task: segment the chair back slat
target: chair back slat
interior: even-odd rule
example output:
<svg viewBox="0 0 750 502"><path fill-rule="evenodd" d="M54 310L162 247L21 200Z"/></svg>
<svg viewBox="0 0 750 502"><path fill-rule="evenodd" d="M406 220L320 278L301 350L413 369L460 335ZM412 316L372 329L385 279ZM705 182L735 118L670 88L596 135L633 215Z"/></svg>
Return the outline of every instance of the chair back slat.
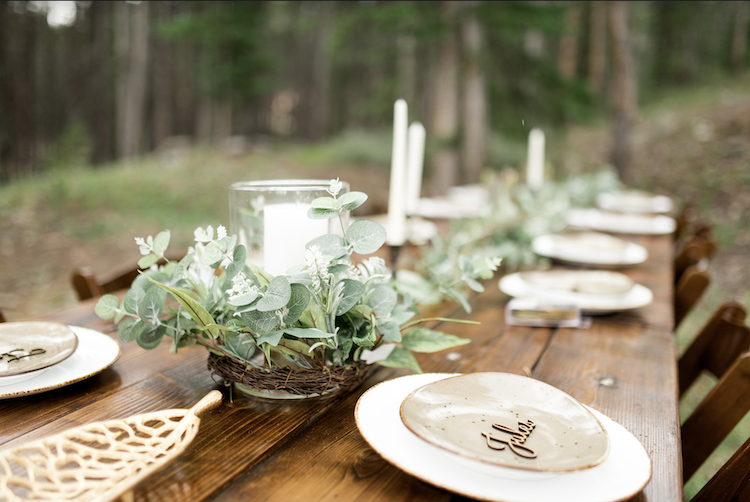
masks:
<svg viewBox="0 0 750 502"><path fill-rule="evenodd" d="M674 319L675 327L678 326L690 310L697 302L703 294L707 287L710 281L710 276L706 271L695 265L687 268L685 272L680 279L675 288L674 309Z"/></svg>
<svg viewBox="0 0 750 502"><path fill-rule="evenodd" d="M740 356L688 418L682 426L683 464L683 481L688 480L750 409L750 352L746 352Z"/></svg>
<svg viewBox="0 0 750 502"><path fill-rule="evenodd" d="M680 397L705 369L718 378L722 376L740 354L750 349L750 329L744 323L748 313L738 302L726 302L719 307L709 321L680 358L678 364L679 385Z"/></svg>
<svg viewBox="0 0 750 502"><path fill-rule="evenodd" d="M690 502L745 502L750 500L750 439L748 439L708 482Z"/></svg>

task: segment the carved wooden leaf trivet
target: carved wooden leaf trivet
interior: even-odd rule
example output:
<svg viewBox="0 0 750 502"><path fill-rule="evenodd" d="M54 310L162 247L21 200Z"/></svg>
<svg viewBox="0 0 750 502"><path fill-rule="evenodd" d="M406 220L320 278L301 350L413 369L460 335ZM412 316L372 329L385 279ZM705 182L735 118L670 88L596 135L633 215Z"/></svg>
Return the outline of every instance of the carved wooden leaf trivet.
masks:
<svg viewBox="0 0 750 502"><path fill-rule="evenodd" d="M214 389L192 408L167 410L133 416L125 419L93 423L0 452L0 502L31 501L108 501L116 499L143 479L163 467L183 452L196 436L200 422L197 414L221 404L222 394Z"/></svg>

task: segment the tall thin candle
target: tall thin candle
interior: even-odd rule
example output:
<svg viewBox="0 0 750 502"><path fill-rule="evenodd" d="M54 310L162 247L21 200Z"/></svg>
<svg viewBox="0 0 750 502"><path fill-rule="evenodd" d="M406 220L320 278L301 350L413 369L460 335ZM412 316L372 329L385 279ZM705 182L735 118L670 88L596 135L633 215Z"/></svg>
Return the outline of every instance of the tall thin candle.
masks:
<svg viewBox="0 0 750 502"><path fill-rule="evenodd" d="M307 217L307 213L311 205L306 203L283 203L264 206L264 227L263 266L265 270L274 275L284 274L293 265L304 264L305 245L311 240L328 232L328 220L313 220Z"/></svg>
<svg viewBox="0 0 750 502"><path fill-rule="evenodd" d="M392 159L390 181L387 225L387 244L394 246L400 246L406 241L406 213L405 206L407 133L407 103L399 98L394 105L394 126Z"/></svg>
<svg viewBox="0 0 750 502"><path fill-rule="evenodd" d="M419 122L414 122L409 126L408 133L408 146L406 192L406 214L412 215L416 213L421 192L423 169L425 138L426 134L424 126Z"/></svg>
<svg viewBox="0 0 750 502"><path fill-rule="evenodd" d="M544 167L545 145L545 136L543 130L534 127L529 134L527 160L527 176L526 180L528 185L532 188L538 188L542 186L544 182Z"/></svg>

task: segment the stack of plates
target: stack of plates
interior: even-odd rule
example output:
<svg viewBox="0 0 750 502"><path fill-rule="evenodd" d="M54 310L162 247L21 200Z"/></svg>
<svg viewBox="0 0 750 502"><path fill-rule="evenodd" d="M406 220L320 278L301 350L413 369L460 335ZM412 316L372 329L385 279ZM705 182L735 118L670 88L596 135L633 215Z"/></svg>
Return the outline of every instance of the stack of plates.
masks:
<svg viewBox="0 0 750 502"><path fill-rule="evenodd" d="M580 265L594 265L610 267L620 267L634 265L645 262L649 254L644 247L607 234L587 231L537 236L532 242L532 248L535 253L565 263Z"/></svg>
<svg viewBox="0 0 750 502"><path fill-rule="evenodd" d="M674 206L671 198L665 196L637 190L625 190L625 191L602 193L597 196L597 206L605 210L614 211L636 213L667 213L671 212Z"/></svg>
<svg viewBox="0 0 750 502"><path fill-rule="evenodd" d="M0 399L17 397L34 394L66 386L97 374L115 362L121 353L118 343L107 335L88 329L47 322L9 322L0 324Z"/></svg>
<svg viewBox="0 0 750 502"><path fill-rule="evenodd" d="M508 275L502 278L499 283L500 290L510 296L518 298L529 298L553 305L571 305L579 308L583 314L600 315L638 308L648 305L654 299L651 290L639 284L635 284L631 279L623 274L611 271L563 270L523 272Z"/></svg>
<svg viewBox="0 0 750 502"><path fill-rule="evenodd" d="M358 428L369 445L388 461L418 478L444 489L482 500L513 502L549 501L606 502L626 499L640 492L651 478L651 462L643 446L623 427L601 414L584 406L560 390L534 379L505 373L476 373L467 375L431 374L411 375L384 382L367 391L359 400L355 413Z"/></svg>

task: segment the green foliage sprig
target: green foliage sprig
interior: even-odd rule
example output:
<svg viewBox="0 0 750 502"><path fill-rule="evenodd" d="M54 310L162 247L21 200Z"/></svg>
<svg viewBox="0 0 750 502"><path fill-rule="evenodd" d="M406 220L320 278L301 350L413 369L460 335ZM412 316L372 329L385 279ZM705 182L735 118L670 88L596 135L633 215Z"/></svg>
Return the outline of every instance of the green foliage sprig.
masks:
<svg viewBox="0 0 750 502"><path fill-rule="evenodd" d="M220 225L216 231L211 227L195 229L195 244L178 263L165 257L170 238L169 230L159 233L156 237L136 238L142 256L138 266L150 268L136 279L121 302L113 295L102 296L95 309L99 316L119 323L118 334L123 342L135 342L145 349L155 348L166 337L172 338L172 350L197 344L216 354L237 359L252 367L269 369L277 365L296 365L301 368L323 368L329 365L348 365L360 360L385 366L409 368L417 372L421 370L412 352L433 352L465 344L470 340L415 325L431 319L414 319L418 312L409 295L400 295L394 286L390 272L383 259L374 256L355 266L351 253L371 254L385 243L385 229L374 221L358 220L345 229L341 213L358 208L368 198L363 192L349 192L339 196L342 184L337 180L330 181L329 196L313 200L308 216L314 219L339 218L342 234L325 234L308 243L304 263L292 267L286 274L274 276L247 260L246 249ZM165 260L166 264L157 267L158 260Z"/></svg>

